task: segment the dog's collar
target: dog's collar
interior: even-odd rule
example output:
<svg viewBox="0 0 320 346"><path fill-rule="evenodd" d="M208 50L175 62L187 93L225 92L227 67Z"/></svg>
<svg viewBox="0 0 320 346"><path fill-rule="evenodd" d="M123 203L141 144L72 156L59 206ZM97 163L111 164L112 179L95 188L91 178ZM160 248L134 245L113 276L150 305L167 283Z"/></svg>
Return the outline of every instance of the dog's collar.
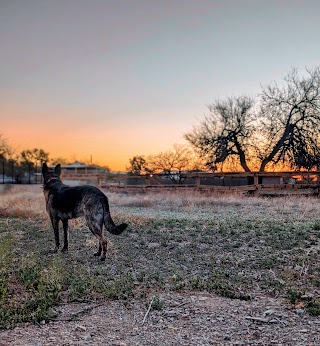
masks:
<svg viewBox="0 0 320 346"><path fill-rule="evenodd" d="M56 177L52 177L48 179L45 183L47 184L54 180L60 180L60 178Z"/></svg>

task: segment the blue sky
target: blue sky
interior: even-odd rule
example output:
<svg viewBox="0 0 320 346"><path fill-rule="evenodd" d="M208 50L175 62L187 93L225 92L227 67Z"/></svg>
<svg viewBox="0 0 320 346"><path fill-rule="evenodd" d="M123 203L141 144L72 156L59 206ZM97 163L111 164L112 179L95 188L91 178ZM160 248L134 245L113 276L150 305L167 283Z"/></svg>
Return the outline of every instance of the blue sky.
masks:
<svg viewBox="0 0 320 346"><path fill-rule="evenodd" d="M174 143L183 142L183 134L199 121L207 111L207 105L216 99L245 94L254 95L261 90L260 86L281 80L293 66L302 69L320 64L319 38L320 34L320 1L250 0L203 1L175 0L168 1L76 0L0 0L0 118L2 126L0 130L18 150L39 147L49 151L52 157L57 156L84 158L90 157L115 169L124 169L133 155L156 153L170 148Z"/></svg>

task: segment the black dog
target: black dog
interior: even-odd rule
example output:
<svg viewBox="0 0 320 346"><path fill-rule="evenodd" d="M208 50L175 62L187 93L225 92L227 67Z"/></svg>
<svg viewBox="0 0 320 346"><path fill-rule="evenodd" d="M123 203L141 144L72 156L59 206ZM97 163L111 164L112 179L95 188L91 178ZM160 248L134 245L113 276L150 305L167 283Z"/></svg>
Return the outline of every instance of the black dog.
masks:
<svg viewBox="0 0 320 346"><path fill-rule="evenodd" d="M93 255L100 256L100 260L104 261L106 257L107 245L107 241L103 235L103 224L109 232L117 235L123 232L126 228L127 224L123 223L118 226L115 225L111 217L109 209L108 199L100 190L95 187L86 185L82 186L72 187L63 184L60 179L61 167L59 163L54 169L49 169L45 162L42 167L42 172L44 180L44 192L46 203L46 208L51 220L54 231L55 239L55 251L57 251L60 245L59 238L59 221L62 221L64 233L64 245L62 251L68 251L68 220L74 218L81 216L85 216L87 224L90 230L99 240L99 246L98 251Z"/></svg>

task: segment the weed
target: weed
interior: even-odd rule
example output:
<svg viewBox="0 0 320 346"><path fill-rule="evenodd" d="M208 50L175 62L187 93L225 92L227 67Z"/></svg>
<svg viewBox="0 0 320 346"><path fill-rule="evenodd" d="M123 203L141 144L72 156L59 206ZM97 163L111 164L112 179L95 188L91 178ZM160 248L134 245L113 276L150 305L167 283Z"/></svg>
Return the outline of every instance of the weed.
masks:
<svg viewBox="0 0 320 346"><path fill-rule="evenodd" d="M305 306L307 312L312 316L319 316L320 314L320 300L309 296L304 294L303 292L295 290L296 289L290 289L288 292L287 297L290 303L294 305L301 303Z"/></svg>
<svg viewBox="0 0 320 346"><path fill-rule="evenodd" d="M7 286L4 291L5 293L8 289L9 281L10 285L11 294L6 300L2 300L0 307L0 315L3 318L0 326L5 326L14 324L18 322L22 322L30 320L40 321L48 318L48 312L51 307L58 302L61 287L52 276L50 267L46 272L41 270L40 266L35 261L35 259L28 259L23 262L21 267L9 274L6 281ZM22 292L26 292L25 293L21 295ZM20 293L20 296L16 295Z"/></svg>
<svg viewBox="0 0 320 346"><path fill-rule="evenodd" d="M189 285L190 285L192 289L196 289L199 290L204 289L206 286L205 280L202 277L196 276L189 278Z"/></svg>
<svg viewBox="0 0 320 346"><path fill-rule="evenodd" d="M205 288L210 292L214 292L222 296L233 299L249 300L251 299L250 295L245 294L240 291L232 284L228 274L222 272L218 272L214 274L207 280Z"/></svg>
<svg viewBox="0 0 320 346"><path fill-rule="evenodd" d="M28 289L36 289L37 291L41 278L40 266L34 261L26 261L18 271L17 275L20 280L27 290Z"/></svg>
<svg viewBox="0 0 320 346"><path fill-rule="evenodd" d="M287 298L291 304L297 304L301 299L304 293L301 292L296 290L297 289L290 289L287 294Z"/></svg>
<svg viewBox="0 0 320 346"><path fill-rule="evenodd" d="M260 268L265 269L271 269L277 267L278 263L278 259L277 256L273 255L268 255L264 256L259 259L257 259L257 263L259 264Z"/></svg>
<svg viewBox="0 0 320 346"><path fill-rule="evenodd" d="M157 296L154 296L151 307L152 307L153 310L157 310L160 311L164 308L165 304L165 301L158 296L160 295L155 295Z"/></svg>
<svg viewBox="0 0 320 346"><path fill-rule="evenodd" d="M0 273L0 302L3 301L6 297L7 293L8 275L7 273L1 272Z"/></svg>
<svg viewBox="0 0 320 346"><path fill-rule="evenodd" d="M312 225L312 229L316 231L320 231L320 221L318 220Z"/></svg>
<svg viewBox="0 0 320 346"><path fill-rule="evenodd" d="M142 271L143 272L138 272L136 275L136 277L137 281L141 283L145 280L146 274L146 273Z"/></svg>
<svg viewBox="0 0 320 346"><path fill-rule="evenodd" d="M10 255L14 247L14 238L9 234L7 234L0 239L0 266L2 267L7 266L9 261L10 261Z"/></svg>
<svg viewBox="0 0 320 346"><path fill-rule="evenodd" d="M96 289L102 293L106 298L121 300L126 300L130 298L130 297L134 297L134 280L130 274L122 274L120 277L112 281L106 281L102 278L100 278L100 285L96 285Z"/></svg>
<svg viewBox="0 0 320 346"><path fill-rule="evenodd" d="M174 270L171 276L170 275L171 282L173 285L172 289L173 288L175 290L180 290L185 287L185 283L186 284L183 278L183 276L178 270L174 269Z"/></svg>
<svg viewBox="0 0 320 346"><path fill-rule="evenodd" d="M320 314L320 301L318 300L313 300L308 303L306 308L308 313L312 316L319 316Z"/></svg>

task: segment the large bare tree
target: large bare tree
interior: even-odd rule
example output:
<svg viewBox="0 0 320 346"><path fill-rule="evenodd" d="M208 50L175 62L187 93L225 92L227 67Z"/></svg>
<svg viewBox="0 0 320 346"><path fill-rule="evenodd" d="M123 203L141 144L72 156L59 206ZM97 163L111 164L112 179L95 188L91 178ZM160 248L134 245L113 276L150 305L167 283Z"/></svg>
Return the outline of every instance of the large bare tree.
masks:
<svg viewBox="0 0 320 346"><path fill-rule="evenodd" d="M305 76L299 77L297 69L293 68L286 77L282 86L280 86L275 83L264 88L261 95L261 102L260 117L262 121L261 132L262 138L260 150L260 155L261 162L260 171L265 171L266 167L269 163L275 163L284 162L288 163L295 168L304 168L309 169L319 164L320 160L320 143L319 138L320 116L320 66L312 69L306 69Z"/></svg>
<svg viewBox="0 0 320 346"><path fill-rule="evenodd" d="M205 157L207 166L215 171L217 164L225 162L228 157L235 156L239 159L239 162L244 171L250 171L247 160L251 146L251 140L256 127L254 125L256 116L254 112L254 99L245 96L230 98L226 100L217 100L209 106L209 115L202 121L200 125L195 127L190 133L185 134L185 139L194 147L201 157Z"/></svg>
<svg viewBox="0 0 320 346"><path fill-rule="evenodd" d="M236 157L244 171L249 171L253 168L252 161L259 171L265 171L268 165L282 163L288 164L293 168L302 168L309 169L319 166L320 162L320 66L312 69L306 69L304 76L299 76L297 69L293 68L284 79L282 85L274 84L264 87L257 101L247 97L230 98L224 101L219 100L214 102L209 108L210 114L196 127L184 136L206 161L210 168L215 169L217 164L224 162L228 159ZM255 154L255 160L251 159Z"/></svg>

